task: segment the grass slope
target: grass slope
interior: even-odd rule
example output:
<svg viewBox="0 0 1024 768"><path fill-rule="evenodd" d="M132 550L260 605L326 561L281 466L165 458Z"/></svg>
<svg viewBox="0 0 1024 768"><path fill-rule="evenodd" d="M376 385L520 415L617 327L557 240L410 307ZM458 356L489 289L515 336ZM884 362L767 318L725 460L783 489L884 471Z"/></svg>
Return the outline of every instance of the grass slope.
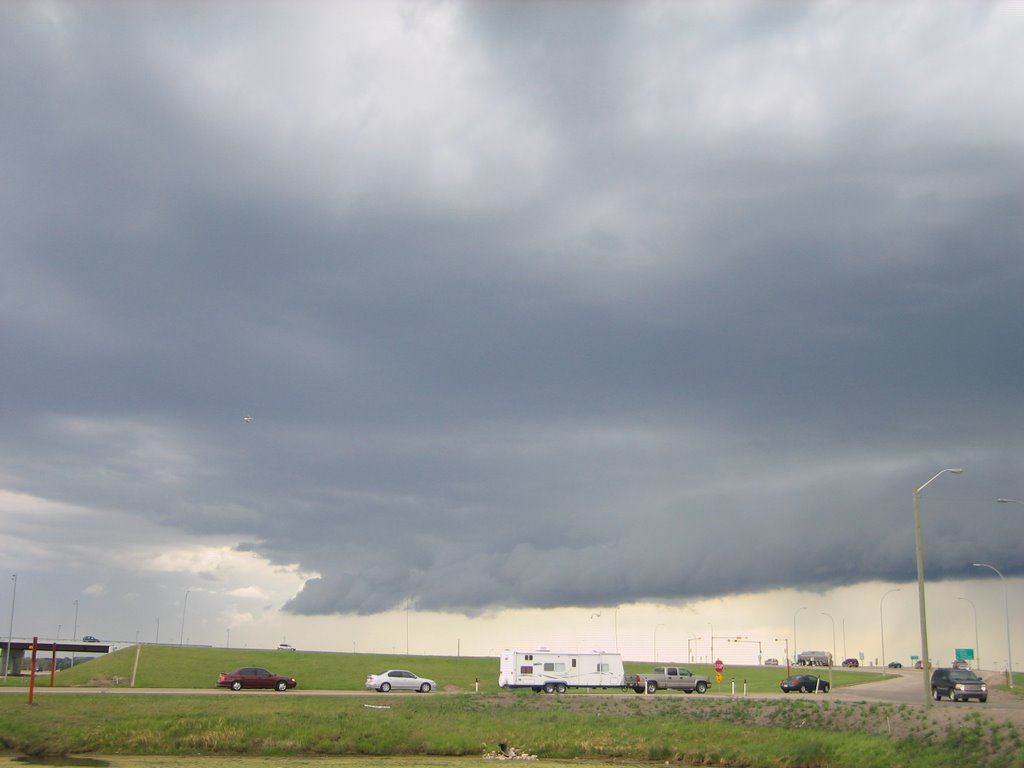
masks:
<svg viewBox="0 0 1024 768"><path fill-rule="evenodd" d="M411 669L418 674L435 680L442 691L475 691L498 692L498 659L479 657L446 657L209 648L145 645L139 651L135 688L213 688L218 674L244 666L266 667L275 673L297 678L300 690L358 690L363 688L367 675L391 668ZM55 682L59 686L128 686L136 659L136 648L126 648L58 673ZM738 693L743 693L744 683L748 692L777 692L779 680L786 675L783 667L736 667L726 668L722 684L713 684L710 691L730 693L734 682ZM832 673L833 685L848 685L879 677L871 672L836 669ZM626 662L626 673L643 673L654 668L651 662ZM714 670L708 665L690 665L690 670L714 680ZM48 685L49 677L45 674L39 684ZM828 680L828 672L821 675Z"/></svg>
<svg viewBox="0 0 1024 768"><path fill-rule="evenodd" d="M858 768L935 768L952 765L998 768L1022 765L1021 735L1012 729L972 720L956 732L943 732L909 708L841 706L816 698L763 700L668 696L557 697L514 692L491 695L316 697L269 694L177 695L64 695L42 691L31 708L18 693L0 696L0 747L17 754L226 755L420 755L479 756L504 742L545 758L655 761L697 765ZM884 734L887 723L901 717L921 720L910 738L894 739Z"/></svg>

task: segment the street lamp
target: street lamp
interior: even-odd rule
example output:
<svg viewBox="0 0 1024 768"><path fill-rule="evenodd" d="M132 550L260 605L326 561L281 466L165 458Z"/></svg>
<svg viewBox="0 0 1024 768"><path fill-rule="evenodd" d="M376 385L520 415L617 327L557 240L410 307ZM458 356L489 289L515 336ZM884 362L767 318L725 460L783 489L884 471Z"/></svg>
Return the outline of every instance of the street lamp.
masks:
<svg viewBox="0 0 1024 768"><path fill-rule="evenodd" d="M832 620L832 632L833 636L832 653L832 662L829 666L829 685L831 688L832 682L832 669L834 665L836 645L835 638L835 622L833 617L829 614L825 612L820 612Z"/></svg>
<svg viewBox="0 0 1024 768"><path fill-rule="evenodd" d="M966 601L971 605L974 615L974 623L976 640L975 641L975 663L978 670L981 670L980 651L980 646L978 638L978 628L976 607L972 601L964 597L959 597L958 599Z"/></svg>
<svg viewBox="0 0 1024 768"><path fill-rule="evenodd" d="M799 654L797 641L796 624L796 618L798 613L803 610L807 610L806 606L798 608L794 613L793 622L793 637L794 641L793 648L793 653L794 657L798 656ZM789 666L787 660L787 668ZM796 661L795 657L794 662Z"/></svg>
<svg viewBox="0 0 1024 768"><path fill-rule="evenodd" d="M79 605L79 601L77 599L73 602L75 611L74 614L74 619L72 639L73 642L77 642L78 636L77 629ZM72 650L71 657L71 663L72 669L75 665L76 659L76 652Z"/></svg>
<svg viewBox="0 0 1024 768"><path fill-rule="evenodd" d="M775 642L784 641L785 645L786 663L787 670L786 672L787 676L791 675L789 652L789 647L788 638L774 638Z"/></svg>
<svg viewBox="0 0 1024 768"><path fill-rule="evenodd" d="M13 589L8 639L7 648L7 652L4 661L3 679L7 680L11 654L11 648L13 632L13 625L15 610L16 593L17 583L17 574L12 574L11 579L13 583Z"/></svg>
<svg viewBox="0 0 1024 768"><path fill-rule="evenodd" d="M184 634L186 613L187 607L187 602L190 591L191 590L187 589L184 596L183 605L181 627L179 642L179 645L183 645Z"/></svg>
<svg viewBox="0 0 1024 768"><path fill-rule="evenodd" d="M927 628L925 598L923 539L921 524L920 503L921 491L937 478L944 473L960 474L964 471L960 468L948 468L940 471L925 483L913 490L913 508L915 531L915 542L920 622L920 628L922 651L922 662L923 682L926 706L930 706L932 702L929 672L929 656L927 640Z"/></svg>
<svg viewBox="0 0 1024 768"><path fill-rule="evenodd" d="M890 593L901 591L899 588L895 588L889 590L883 594L880 600L880 620L881 642L881 655L882 667L885 668L886 664L885 659L884 636L884 616L882 611L882 607L885 597Z"/></svg>
<svg viewBox="0 0 1024 768"><path fill-rule="evenodd" d="M667 627L667 624L657 624L654 630L654 636L653 640L654 648L654 661L656 664L658 660L657 651L657 634L658 628L663 627Z"/></svg>
<svg viewBox="0 0 1024 768"><path fill-rule="evenodd" d="M980 567L989 568L998 574L1003 584L1006 620L1007 636L1008 671L1007 672L1008 686L1013 689L1013 671L1012 656L1010 638L1010 625L1008 595L1005 579L1000 571L993 566L986 563L974 563L973 567Z"/></svg>
<svg viewBox="0 0 1024 768"><path fill-rule="evenodd" d="M762 643L758 640L753 640L743 636L740 637L730 638L726 642L744 643L757 644L758 646L758 665L760 666L762 662Z"/></svg>

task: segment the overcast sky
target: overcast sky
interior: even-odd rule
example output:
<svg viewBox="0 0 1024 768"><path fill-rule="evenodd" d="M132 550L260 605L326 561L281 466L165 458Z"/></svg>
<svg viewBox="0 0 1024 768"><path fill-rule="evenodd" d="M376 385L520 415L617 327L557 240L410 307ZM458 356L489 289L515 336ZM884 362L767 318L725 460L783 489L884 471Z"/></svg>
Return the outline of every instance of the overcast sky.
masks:
<svg viewBox="0 0 1024 768"><path fill-rule="evenodd" d="M18 577L14 636L89 633L171 641L277 643L290 626L322 627L321 647L355 647L358 628L434 615L466 627L507 619L482 646L505 646L517 616L572 617L584 626L646 606L681 612L705 605L761 605L778 595L782 633L806 595L848 594L859 587L873 623L884 591L901 585L912 645L916 614L912 489L950 466L922 495L928 580L971 584L1000 606L999 582L970 564L994 563L1020 594L1024 506L995 504L997 496L1024 498L1024 253L1024 5L1012 2L370 2L332 3L11 2L0 7L0 565ZM712 635L706 609L689 633ZM0 616L11 606L13 583L0 589Z"/></svg>

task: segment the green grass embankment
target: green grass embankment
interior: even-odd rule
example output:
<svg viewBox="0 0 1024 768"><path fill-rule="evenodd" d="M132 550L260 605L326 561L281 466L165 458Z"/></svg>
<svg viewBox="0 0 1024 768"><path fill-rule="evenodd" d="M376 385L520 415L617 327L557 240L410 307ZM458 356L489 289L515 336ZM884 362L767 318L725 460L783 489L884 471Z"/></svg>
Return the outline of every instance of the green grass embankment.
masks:
<svg viewBox="0 0 1024 768"><path fill-rule="evenodd" d="M4 749L17 754L266 755L480 755L505 743L545 758L658 761L698 765L889 768L929 768L959 764L990 768L1022 765L1020 734L976 722L948 734L922 718L913 736L897 740L884 734L887 720L922 717L906 708L852 708L816 700L762 700L667 696L561 697L522 693L410 696L305 697L288 694L158 695L74 695L42 691L31 708L20 694L0 696L0 740Z"/></svg>
<svg viewBox="0 0 1024 768"><path fill-rule="evenodd" d="M214 686L218 674L244 666L266 667L275 673L296 677L300 690L362 690L367 675L392 668L411 669L418 674L436 680L440 691L498 692L498 659L491 657L443 657L213 648L144 645L139 652L135 688L209 688ZM54 683L59 686L83 686L120 687L129 685L136 660L136 648L126 648L57 673ZM785 667L732 667L725 670L722 684L712 684L711 693L731 693L733 682L737 693L748 692L778 692L778 682L785 676ZM879 677L868 672L833 669L832 676L834 686L848 685ZM656 664L649 662L626 662L626 673L650 672ZM692 671L714 680L715 673L711 665L689 665ZM43 674L36 685L49 685L49 674ZM828 679L828 671L822 670L823 679Z"/></svg>

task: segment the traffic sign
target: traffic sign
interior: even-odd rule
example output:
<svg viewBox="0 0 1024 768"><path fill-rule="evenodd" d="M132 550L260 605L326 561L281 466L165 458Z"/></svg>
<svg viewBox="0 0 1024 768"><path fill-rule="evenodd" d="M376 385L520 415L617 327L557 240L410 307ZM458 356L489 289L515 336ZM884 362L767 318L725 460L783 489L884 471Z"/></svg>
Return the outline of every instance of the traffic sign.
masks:
<svg viewBox="0 0 1024 768"><path fill-rule="evenodd" d="M714 662L714 668L717 673L721 673L724 669L724 663L719 659Z"/></svg>

